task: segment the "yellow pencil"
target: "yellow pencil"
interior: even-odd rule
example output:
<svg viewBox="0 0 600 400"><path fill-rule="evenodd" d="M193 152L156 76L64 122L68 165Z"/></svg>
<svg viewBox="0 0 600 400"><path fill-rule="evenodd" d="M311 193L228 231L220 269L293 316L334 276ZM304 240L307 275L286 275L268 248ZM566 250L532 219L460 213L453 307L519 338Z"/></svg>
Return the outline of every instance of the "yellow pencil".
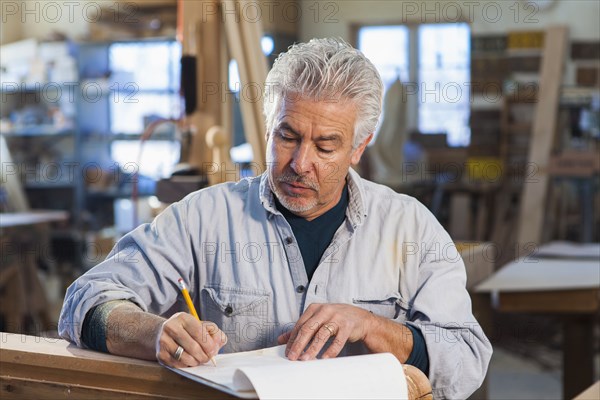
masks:
<svg viewBox="0 0 600 400"><path fill-rule="evenodd" d="M189 310L189 311L198 321L202 322L199 317L195 308L192 301L186 286L182 278L179 278L178 283ZM216 366L216 362L214 358L212 356L211 360L214 366Z"/></svg>

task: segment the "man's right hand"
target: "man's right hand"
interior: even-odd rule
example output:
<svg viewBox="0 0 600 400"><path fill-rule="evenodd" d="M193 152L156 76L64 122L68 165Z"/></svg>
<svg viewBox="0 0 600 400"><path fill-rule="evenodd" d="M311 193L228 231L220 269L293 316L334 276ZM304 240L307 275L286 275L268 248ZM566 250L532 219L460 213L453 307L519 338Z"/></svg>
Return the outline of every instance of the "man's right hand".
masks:
<svg viewBox="0 0 600 400"><path fill-rule="evenodd" d="M157 315L142 311L137 305L131 302L122 302L113 309L107 317L106 336L106 342L108 350L112 354L149 360L156 360L168 366L179 367L195 366L210 360L209 355L215 355L227 342L227 337L214 323L198 321L195 317L187 313L177 313L167 320ZM179 345L185 348L178 363L173 357Z"/></svg>
<svg viewBox="0 0 600 400"><path fill-rule="evenodd" d="M159 362L165 365L179 368L196 366L207 362L213 357L218 354L218 352L227 342L227 336L213 322L201 322L189 313L180 312L175 314L162 324L156 339L156 357ZM175 357L177 350L180 345L184 349L178 361Z"/></svg>

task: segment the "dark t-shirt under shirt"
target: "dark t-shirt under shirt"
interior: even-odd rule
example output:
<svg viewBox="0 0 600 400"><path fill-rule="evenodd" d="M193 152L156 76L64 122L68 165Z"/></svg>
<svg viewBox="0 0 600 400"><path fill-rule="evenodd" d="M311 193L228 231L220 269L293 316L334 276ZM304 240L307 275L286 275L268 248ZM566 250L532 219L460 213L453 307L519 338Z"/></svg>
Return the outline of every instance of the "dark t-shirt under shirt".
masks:
<svg viewBox="0 0 600 400"><path fill-rule="evenodd" d="M311 280L314 273L318 266L323 254L331 242L335 233L345 219L345 213L349 200L347 185L345 185L340 200L334 207L318 217L310 221L294 214L283 206L275 197L276 208L282 213L290 225L298 244L309 281Z"/></svg>

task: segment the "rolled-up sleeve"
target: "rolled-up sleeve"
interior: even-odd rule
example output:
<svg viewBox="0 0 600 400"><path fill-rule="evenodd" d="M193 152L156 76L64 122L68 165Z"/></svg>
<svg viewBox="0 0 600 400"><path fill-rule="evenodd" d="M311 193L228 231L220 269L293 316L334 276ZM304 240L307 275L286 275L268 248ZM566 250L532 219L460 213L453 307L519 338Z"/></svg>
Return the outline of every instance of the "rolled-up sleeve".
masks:
<svg viewBox="0 0 600 400"><path fill-rule="evenodd" d="M424 337L429 356L429 377L432 384L434 398L464 399L474 392L483 382L492 353L492 346L472 313L470 297L466 289L466 275L464 263L450 237L433 216L428 216L421 243L422 249L418 275L417 289L411 298L410 311L407 323L419 329Z"/></svg>
<svg viewBox="0 0 600 400"><path fill-rule="evenodd" d="M143 224L126 235L116 244L106 260L89 270L68 287L59 319L58 329L60 336L83 347L81 339L81 329L87 312L95 306L113 300L129 300L138 305L142 310L159 315L166 314L176 303L178 294L177 280L181 277L193 283L194 263L192 243L187 227L187 202L184 200L170 206L149 224Z"/></svg>

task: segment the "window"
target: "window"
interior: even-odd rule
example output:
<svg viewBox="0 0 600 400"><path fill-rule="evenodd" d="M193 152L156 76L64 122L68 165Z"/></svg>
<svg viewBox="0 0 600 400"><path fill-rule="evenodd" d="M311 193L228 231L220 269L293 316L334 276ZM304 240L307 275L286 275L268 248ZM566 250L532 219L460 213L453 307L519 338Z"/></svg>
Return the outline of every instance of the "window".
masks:
<svg viewBox="0 0 600 400"><path fill-rule="evenodd" d="M377 26L360 29L358 38L359 48L374 64L377 68L382 78L385 88L388 88L398 77L403 82L409 81L409 29L405 26ZM390 44L393 44L393 51L390 51Z"/></svg>
<svg viewBox="0 0 600 400"><path fill-rule="evenodd" d="M110 146L111 158L124 168L137 162L140 145L138 140L128 140L129 135L134 139L141 135L148 124L157 118L178 118L181 111L181 100L179 95L181 46L177 41L154 41L148 42L114 43L109 46L110 92L110 132L123 140L113 140ZM180 144L175 139L175 126L171 124L164 124L155 131L153 138L162 140L151 140L144 144L139 173L156 180L170 175L180 156Z"/></svg>
<svg viewBox="0 0 600 400"><path fill-rule="evenodd" d="M358 47L377 67L387 88L399 77L403 83L409 87L407 101L408 112L417 115L416 121L409 118L408 124L410 129L417 129L422 133L447 133L448 144L452 146L467 146L470 141L469 115L470 111L470 92L468 84L470 77L470 29L467 23L376 26L361 27L358 32Z"/></svg>
<svg viewBox="0 0 600 400"><path fill-rule="evenodd" d="M180 83L180 68L181 48L179 43L172 41L152 42L116 43L111 45L109 51L109 67L111 72L110 87L111 91L110 108L110 132L118 134L141 134L145 126L144 120L154 117L179 117L181 102L178 92Z"/></svg>

